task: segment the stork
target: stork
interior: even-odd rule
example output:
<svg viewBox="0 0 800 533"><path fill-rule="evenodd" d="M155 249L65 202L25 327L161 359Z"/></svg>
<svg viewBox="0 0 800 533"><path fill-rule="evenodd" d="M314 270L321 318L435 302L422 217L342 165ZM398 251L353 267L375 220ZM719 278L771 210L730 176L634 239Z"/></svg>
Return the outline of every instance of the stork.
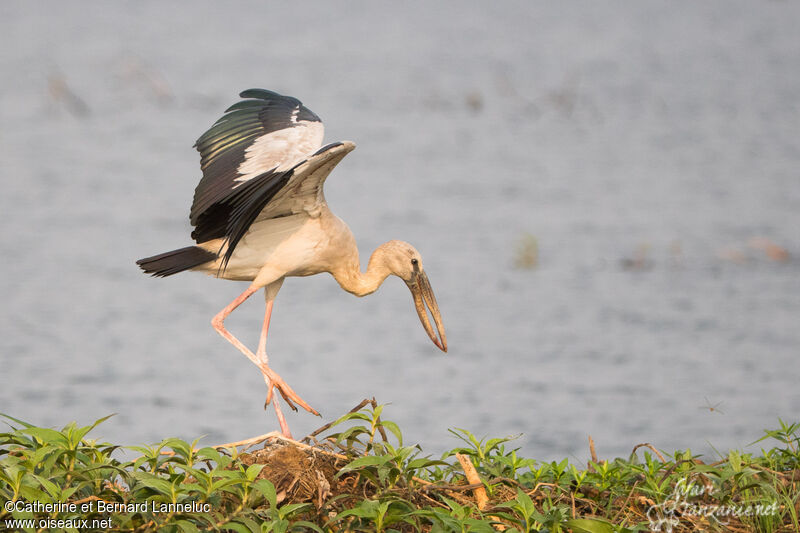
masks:
<svg viewBox="0 0 800 533"><path fill-rule="evenodd" d="M218 278L250 282L248 288L212 318L213 328L260 368L267 387L266 407L272 403L283 435L292 437L275 394L275 389L295 412L296 404L315 415L320 414L301 398L269 365L266 343L274 300L286 277L330 273L344 290L359 297L374 293L390 274L401 278L411 290L415 307L425 331L439 349L447 352L447 342L438 306L418 251L405 241L391 240L379 246L371 255L366 272L362 272L355 238L346 224L330 211L323 193L324 181L333 169L356 145L350 141L336 142L322 146L324 128L320 118L297 99L262 89L250 89L240 93L241 100L230 107L194 144L201 157L202 178L196 188L190 213L191 235L196 244L138 260L137 264L147 274L163 277L190 270L203 272ZM266 308L258 346L255 354L225 328L224 321L236 308L260 289L264 289ZM435 333L428 317L428 310L436 326Z"/></svg>

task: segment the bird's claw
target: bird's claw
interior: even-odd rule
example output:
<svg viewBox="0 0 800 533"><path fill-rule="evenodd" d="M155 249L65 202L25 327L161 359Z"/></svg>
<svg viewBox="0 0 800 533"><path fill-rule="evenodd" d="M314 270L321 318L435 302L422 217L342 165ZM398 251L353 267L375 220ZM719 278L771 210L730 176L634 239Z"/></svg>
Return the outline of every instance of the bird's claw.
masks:
<svg viewBox="0 0 800 533"><path fill-rule="evenodd" d="M302 407L313 415L320 416L320 414L297 395L285 381L277 374L268 367L264 367L262 371L267 382L268 391L264 406L267 408L273 400L274 394L276 388L289 407L294 411L298 411L296 404Z"/></svg>
<svg viewBox="0 0 800 533"><path fill-rule="evenodd" d="M298 409L282 388L278 387L279 392L287 404L295 413ZM274 386L269 386L269 388L265 402L264 409L266 410L272 401L274 394Z"/></svg>

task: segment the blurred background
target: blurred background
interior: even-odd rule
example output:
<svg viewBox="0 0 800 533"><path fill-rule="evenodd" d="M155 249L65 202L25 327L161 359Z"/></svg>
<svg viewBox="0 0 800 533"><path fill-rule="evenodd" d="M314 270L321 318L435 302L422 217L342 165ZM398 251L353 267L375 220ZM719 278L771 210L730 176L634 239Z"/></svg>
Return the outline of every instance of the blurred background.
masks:
<svg viewBox="0 0 800 533"><path fill-rule="evenodd" d="M193 143L247 87L262 87L298 97L326 122L326 141L353 140L359 147L338 166L325 185L329 206L354 230L364 262L374 248L388 239L408 240L420 250L441 307L451 352L440 354L421 328L407 288L396 278L364 300L344 293L329 275L288 279L276 301L268 348L273 366L326 420L301 412L287 417L296 436L304 435L368 397L390 404L384 414L403 428L406 440L434 455L459 444L446 428L465 428L480 436L517 435L524 455L540 459L588 459L587 434L594 438L600 458L627 456L638 442L708 454L746 446L783 419L797 422L800 409L800 72L799 3L778 1L507 3L450 1L433 3L133 2L79 4L11 1L0 4L0 250L0 411L45 427L118 413L94 434L127 445L176 436L214 445L277 430L273 413L262 410L265 388L258 369L212 330L209 319L246 287L193 273L157 280L140 274L135 259L189 244L188 208L201 171ZM254 297L226 322L235 335L256 346L264 301Z"/></svg>

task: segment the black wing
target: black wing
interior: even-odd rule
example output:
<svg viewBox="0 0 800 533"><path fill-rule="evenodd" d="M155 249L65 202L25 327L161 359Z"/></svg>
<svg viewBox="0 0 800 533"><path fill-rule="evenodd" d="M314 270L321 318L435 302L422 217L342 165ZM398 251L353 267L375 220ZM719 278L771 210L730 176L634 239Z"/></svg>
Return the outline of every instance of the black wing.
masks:
<svg viewBox="0 0 800 533"><path fill-rule="evenodd" d="M262 89L250 89L239 94L245 99L228 108L223 116L196 141L195 147L200 153L203 176L196 189L190 215L190 222L195 228L191 236L199 243L223 237L230 239L232 228L245 210L246 199L254 197L265 198L264 204L287 183L291 175L291 168L306 158L321 146L323 128L319 117L303 105L298 99ZM229 253L234 249L229 241Z"/></svg>

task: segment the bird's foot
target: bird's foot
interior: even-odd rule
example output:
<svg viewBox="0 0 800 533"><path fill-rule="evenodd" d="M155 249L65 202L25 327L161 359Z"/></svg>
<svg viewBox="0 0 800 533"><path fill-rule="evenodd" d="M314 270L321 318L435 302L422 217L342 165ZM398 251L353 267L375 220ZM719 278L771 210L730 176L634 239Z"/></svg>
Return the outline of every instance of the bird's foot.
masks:
<svg viewBox="0 0 800 533"><path fill-rule="evenodd" d="M264 406L265 410L273 400L274 390L277 389L280 394L292 410L297 411L296 404L313 414L320 417L320 414L294 392L294 391L283 379L268 366L265 365L261 367L268 389L268 391Z"/></svg>

